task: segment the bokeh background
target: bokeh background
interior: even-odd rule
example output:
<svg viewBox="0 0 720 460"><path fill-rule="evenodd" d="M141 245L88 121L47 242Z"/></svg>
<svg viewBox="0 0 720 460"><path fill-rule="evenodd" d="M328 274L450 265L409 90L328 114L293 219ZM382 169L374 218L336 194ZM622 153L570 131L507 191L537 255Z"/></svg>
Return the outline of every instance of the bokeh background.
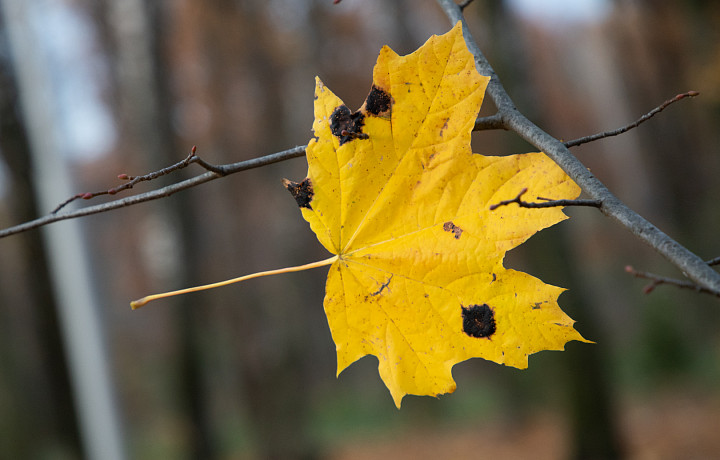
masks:
<svg viewBox="0 0 720 460"><path fill-rule="evenodd" d="M307 164L300 158L230 176L161 200L0 239L0 458L35 459L372 459L376 458L705 459L720 455L720 305L717 298L664 286L644 295L643 282L624 273L625 265L677 277L677 270L593 209L568 209L573 219L541 233L507 256L506 264L568 289L560 304L578 322L576 328L597 344L568 343L566 353L544 352L531 357L528 371L507 368L478 359L454 366L458 391L438 399L407 396L398 412L378 376L376 358L364 357L336 379L334 349L322 308L325 269L260 279L226 288L160 301L133 313L128 301L153 293L221 280L257 271L301 264L327 257L281 184L281 178L304 179ZM117 186L119 173L142 174L182 160L193 144L209 163L237 162L306 143L310 135L315 74L352 107L360 106L370 86L373 63L382 44L404 55L451 26L435 1L325 0L2 0L0 27L0 226L6 227L44 215L70 195ZM477 0L465 10L473 33L521 110L552 135L565 140L619 127L680 92L698 90L702 96L675 104L649 122L624 135L575 148L577 156L623 200L705 259L720 256L720 129L720 4L714 1L628 0L509 1ZM508 132L474 133L475 152L506 155L531 149ZM133 189L142 192L204 172L195 166ZM103 202L103 196L71 207Z"/></svg>

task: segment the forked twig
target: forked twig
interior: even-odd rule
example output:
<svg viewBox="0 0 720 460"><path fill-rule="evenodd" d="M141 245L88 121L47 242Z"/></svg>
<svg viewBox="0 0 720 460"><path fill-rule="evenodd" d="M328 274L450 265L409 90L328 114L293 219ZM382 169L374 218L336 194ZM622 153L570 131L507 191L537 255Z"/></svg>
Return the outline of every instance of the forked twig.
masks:
<svg viewBox="0 0 720 460"><path fill-rule="evenodd" d="M59 212L55 214L51 214L14 226L0 230L0 238L20 233L56 222L100 213L144 202L167 197L178 192L224 176L246 170L264 166L304 155L306 146L304 145L256 158L235 163L217 166L220 172L209 171L203 174L159 189L117 200L68 212Z"/></svg>
<svg viewBox="0 0 720 460"><path fill-rule="evenodd" d="M528 190L527 188L523 188L515 198L501 201L501 202L494 204L489 207L490 210L494 210L500 207L515 203L524 208L545 208L554 207L577 206L583 206L601 208L603 204L598 200L570 200L566 199L556 200L541 197L537 197L538 200L544 200L541 202L527 202L522 200L521 198Z"/></svg>
<svg viewBox="0 0 720 460"><path fill-rule="evenodd" d="M720 298L720 292L703 287L695 283L690 282L667 277L660 276L655 274L635 270L632 266L629 265L624 268L626 272L638 278L646 279L652 282L643 288L643 292L647 294L651 293L658 285L671 285L679 288L692 290L701 293L709 294Z"/></svg>
<svg viewBox="0 0 720 460"><path fill-rule="evenodd" d="M114 195L119 192L133 188L137 183L145 181L150 181L173 172L184 168L193 163L197 163L205 169L221 176L225 174L221 167L210 164L203 160L196 154L197 148L193 146L190 153L184 160L162 169L140 176L130 176L126 174L119 174L117 179L129 181L123 184L103 191L79 193L69 198L58 205L50 214L55 214L74 201L78 199L88 200L98 196L107 195Z"/></svg>

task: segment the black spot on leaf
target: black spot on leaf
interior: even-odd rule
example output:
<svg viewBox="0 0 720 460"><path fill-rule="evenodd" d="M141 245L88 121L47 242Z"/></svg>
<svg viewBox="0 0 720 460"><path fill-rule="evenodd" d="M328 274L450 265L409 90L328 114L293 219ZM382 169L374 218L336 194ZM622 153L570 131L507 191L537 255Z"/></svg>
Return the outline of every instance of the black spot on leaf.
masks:
<svg viewBox="0 0 720 460"><path fill-rule="evenodd" d="M391 96L383 90L373 85L371 90L365 101L365 108L367 112L373 115L386 117L389 116L391 108L392 100Z"/></svg>
<svg viewBox="0 0 720 460"><path fill-rule="evenodd" d="M330 118L330 126L332 134L340 139L340 145L356 138L366 139L369 137L365 134L361 132L364 124L364 116L360 111L351 113L349 108L345 105L341 105L334 110Z"/></svg>
<svg viewBox="0 0 720 460"><path fill-rule="evenodd" d="M468 307L462 307L463 324L463 330L468 336L479 338L489 337L496 332L496 325L493 310L486 304L480 305L471 305Z"/></svg>
<svg viewBox="0 0 720 460"><path fill-rule="evenodd" d="M304 207L312 210L310 203L312 200L314 194L311 182L309 178L307 178L299 183L287 179L283 179L283 184L285 187L292 195L296 201L299 207Z"/></svg>

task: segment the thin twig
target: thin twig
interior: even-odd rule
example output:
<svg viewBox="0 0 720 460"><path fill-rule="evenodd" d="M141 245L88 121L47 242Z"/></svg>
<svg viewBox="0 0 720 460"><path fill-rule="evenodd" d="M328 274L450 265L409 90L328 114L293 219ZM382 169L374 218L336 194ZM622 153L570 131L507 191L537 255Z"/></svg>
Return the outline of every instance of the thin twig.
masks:
<svg viewBox="0 0 720 460"><path fill-rule="evenodd" d="M617 129L594 134L564 142L563 143L567 148L578 146L587 143L622 134L637 127L662 111L670 105L685 98L698 96L700 93L696 91L688 91L688 92L676 95L674 98L667 100L646 114L642 116L633 122ZM493 114L495 115L477 118L473 130L476 131L502 129L507 130L509 129L500 113Z"/></svg>
<svg viewBox="0 0 720 460"><path fill-rule="evenodd" d="M710 290L720 292L720 275L696 255L661 231L654 225L631 209L619 199L578 160L562 142L542 130L519 111L503 86L494 70L478 46L469 30L460 8L453 0L436 0L454 26L459 20L462 24L464 38L469 50L473 54L478 72L491 78L486 93L494 104L508 129L513 131L551 158L592 198L602 202L601 212L615 220L641 240L650 246L676 266L693 281L699 285Z"/></svg>
<svg viewBox="0 0 720 460"><path fill-rule="evenodd" d="M498 113L491 116L480 117L476 119L473 131L491 130L498 129L502 129L506 130L508 129L504 123L502 116Z"/></svg>
<svg viewBox="0 0 720 460"><path fill-rule="evenodd" d="M545 200L541 202L527 202L520 199L528 190L527 188L523 188L515 198L501 201L501 202L494 204L489 207L490 210L494 210L500 207L515 203L524 208L544 208L555 207L578 206L583 206L601 208L602 204L599 200L567 200L569 199L554 200L547 198L537 197L538 200Z"/></svg>
<svg viewBox="0 0 720 460"><path fill-rule="evenodd" d="M223 170L219 167L206 162L196 155L197 147L193 146L190 153L184 160L162 169L140 176L130 176L126 174L119 174L117 179L129 181L121 185L105 190L94 192L79 193L69 198L58 205L50 214L55 214L74 201L78 199L83 199L87 200L104 195L114 195L125 190L132 189L138 182L150 181L184 168L193 163L197 163L205 169L221 176L224 175Z"/></svg>
<svg viewBox="0 0 720 460"><path fill-rule="evenodd" d="M651 293L658 285L671 285L680 288L693 290L700 293L709 294L715 296L720 297L720 292L706 288L694 283L690 282L662 276L646 272L637 271L633 267L628 265L624 268L626 272L638 278L647 279L652 282L643 288L643 292L647 294Z"/></svg>
<svg viewBox="0 0 720 460"><path fill-rule="evenodd" d="M304 155L306 146L299 146L294 148L245 161L217 166L222 170L222 174L215 173L210 171L196 177L149 192L69 212L50 214L43 217L8 228L0 230L0 238L9 236L60 221L104 212L169 196L180 191L211 181L223 176L246 170L264 166Z"/></svg>
<svg viewBox="0 0 720 460"><path fill-rule="evenodd" d="M720 265L720 257L716 257L705 262L709 265L712 266L716 265Z"/></svg>
<svg viewBox="0 0 720 460"><path fill-rule="evenodd" d="M688 91L688 92L676 95L674 98L667 100L646 114L642 116L634 122L617 129L588 136L565 142L564 145L568 148L591 142L605 138L615 136L626 132L637 127L654 116L662 111L670 105L685 98L698 96L700 93L696 91Z"/></svg>
<svg viewBox="0 0 720 460"><path fill-rule="evenodd" d="M461 11L463 10L473 2L475 0L462 0L458 5Z"/></svg>

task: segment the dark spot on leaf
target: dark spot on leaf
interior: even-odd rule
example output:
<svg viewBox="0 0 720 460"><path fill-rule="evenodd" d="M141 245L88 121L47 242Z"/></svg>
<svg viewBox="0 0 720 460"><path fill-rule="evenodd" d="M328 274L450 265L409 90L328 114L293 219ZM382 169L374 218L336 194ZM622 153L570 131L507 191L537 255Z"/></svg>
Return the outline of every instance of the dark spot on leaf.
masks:
<svg viewBox="0 0 720 460"><path fill-rule="evenodd" d="M312 210L310 203L312 200L314 194L311 182L309 178L307 178L299 183L287 179L283 179L283 184L285 187L292 195L296 201L299 207L304 207Z"/></svg>
<svg viewBox="0 0 720 460"><path fill-rule="evenodd" d="M492 273L492 279L491 283L496 281L497 277L495 273Z"/></svg>
<svg viewBox="0 0 720 460"><path fill-rule="evenodd" d="M449 221L443 224L443 229L444 231L453 233L455 239L459 239L460 238L463 231L460 227L456 226L453 222Z"/></svg>
<svg viewBox="0 0 720 460"><path fill-rule="evenodd" d="M373 85L371 90L365 101L365 110L372 115L386 117L390 115L392 100L391 96L388 93L374 85Z"/></svg>
<svg viewBox="0 0 720 460"><path fill-rule="evenodd" d="M345 105L341 105L334 110L330 118L330 126L332 134L340 139L340 146L353 139L358 138L366 139L369 137L361 131L364 124L364 115L360 112L351 113L349 108Z"/></svg>
<svg viewBox="0 0 720 460"><path fill-rule="evenodd" d="M462 307L463 324L463 331L468 335L472 337L481 338L488 337L495 333L496 327L493 310L486 304L480 305L471 305L468 307Z"/></svg>
<svg viewBox="0 0 720 460"><path fill-rule="evenodd" d="M541 309L542 303L544 302L536 302L531 308L534 310Z"/></svg>

